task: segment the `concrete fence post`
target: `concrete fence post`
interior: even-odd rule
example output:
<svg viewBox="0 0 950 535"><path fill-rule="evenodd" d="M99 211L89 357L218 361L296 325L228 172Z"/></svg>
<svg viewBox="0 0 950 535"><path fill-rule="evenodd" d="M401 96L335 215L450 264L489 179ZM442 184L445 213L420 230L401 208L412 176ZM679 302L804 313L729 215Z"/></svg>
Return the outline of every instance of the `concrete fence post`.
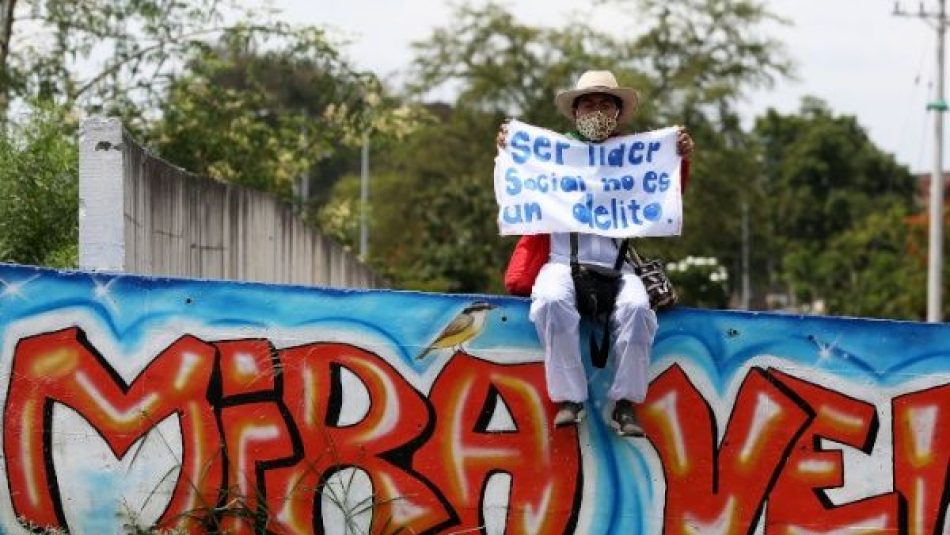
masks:
<svg viewBox="0 0 950 535"><path fill-rule="evenodd" d="M79 140L79 268L85 270L126 271L125 223L123 127L118 119L95 117L82 122L80 129Z"/></svg>

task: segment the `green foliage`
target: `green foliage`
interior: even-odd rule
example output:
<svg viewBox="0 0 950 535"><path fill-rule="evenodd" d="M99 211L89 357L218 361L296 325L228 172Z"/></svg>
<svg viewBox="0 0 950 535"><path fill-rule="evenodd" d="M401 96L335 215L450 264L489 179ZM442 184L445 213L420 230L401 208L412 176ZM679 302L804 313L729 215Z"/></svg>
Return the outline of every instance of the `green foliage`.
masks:
<svg viewBox="0 0 950 535"><path fill-rule="evenodd" d="M728 284L728 271L713 257L697 257L689 256L681 261L667 264L666 269L671 281L674 285L681 302L688 303L692 306L708 308L727 308L729 299Z"/></svg>
<svg viewBox="0 0 950 535"><path fill-rule="evenodd" d="M312 27L296 28L279 22L267 27L238 26L225 31L218 45L194 50L188 58L185 73L173 80L161 108L161 119L141 133L164 158L197 173L274 193L284 200L292 200L304 181L310 181L319 163L333 156L336 151L360 145L366 132L378 138L399 138L412 130L419 114L388 96L374 75L353 70L340 56L321 30ZM327 180L322 189L331 187L334 180Z"/></svg>
<svg viewBox="0 0 950 535"><path fill-rule="evenodd" d="M0 23L0 116L5 116L11 100L16 108L30 109L31 95L43 95L43 101L58 103L65 111L83 107L83 113L119 114L127 128L171 162L197 173L267 191L290 202L309 190L328 191L366 132L381 140L397 139L411 130L420 117L416 110L387 95L376 76L352 70L320 28L294 26L275 17L275 12L244 9L234 3L215 0L118 0L81 2L26 0L0 0L0 14L10 7L16 15L8 33ZM5 258L23 262L68 265L75 264L76 245L49 250L45 243L60 235L61 222L35 217L36 231L22 236L28 246L13 247L14 238L6 238ZM32 250L49 256L30 256L22 251ZM72 190L72 205L77 205L74 184ZM74 216L71 234L77 235ZM16 214L19 206L5 209ZM306 187L314 180L317 188Z"/></svg>
<svg viewBox="0 0 950 535"><path fill-rule="evenodd" d="M910 253L914 237L913 228L908 225L906 211L902 206L894 205L868 214L849 229L832 237L824 250L820 251L814 260L814 278L819 294L826 297L828 309L842 315L907 319L920 319L926 315L926 259Z"/></svg>
<svg viewBox="0 0 950 535"><path fill-rule="evenodd" d="M892 155L881 152L872 142L854 117L833 115L820 101L806 99L799 115L784 116L771 109L756 124L756 135L762 144L766 164L767 194L781 199L772 215L776 233L786 240L810 242L821 248L827 238L853 225L855 221L891 202L897 202L909 209L914 190L914 182L908 171L896 163Z"/></svg>
<svg viewBox="0 0 950 535"><path fill-rule="evenodd" d="M763 25L769 23L781 24L786 22L767 10L765 2L748 0L738 2L729 0L682 0L675 2L659 0L607 0L603 2L628 6L632 17L642 21L656 21L643 34L626 44L628 53L620 57L620 61L632 61L651 81L646 97L649 102L658 101L673 114L673 118L682 117L688 121L694 113L707 114L698 107L710 104L718 105L723 119L729 116L729 108L747 89L770 86L779 78L791 74L792 66L786 56L782 43L763 34Z"/></svg>
<svg viewBox="0 0 950 535"><path fill-rule="evenodd" d="M456 106L463 109L498 115L516 115L528 122L562 129L570 124L558 114L552 103L555 93L571 84L578 73L590 68L611 66L617 47L612 38L581 22L554 29L536 27L520 22L500 4L490 3L481 7L459 6L451 18L455 21L450 26L436 29L428 39L413 44L417 54L413 63L415 84L410 87L416 94L425 95L430 89L449 83L456 84L460 90ZM624 81L634 73L619 70L618 75Z"/></svg>
<svg viewBox="0 0 950 535"><path fill-rule="evenodd" d="M173 58L182 57L186 51L206 46L206 42L224 27L223 14L226 9L236 9L231 3L218 0L107 0L82 1L64 0L2 0L3 8L10 8L14 15L9 32L0 29L0 40L8 52L0 56L0 94L5 99L40 97L70 107L79 104L94 111L98 109L142 107L155 102L161 93L163 80L177 67Z"/></svg>
<svg viewBox="0 0 950 535"><path fill-rule="evenodd" d="M680 122L688 125L702 152L694 167L694 180L687 195L686 238L656 241L645 248L672 259L694 254L716 256L730 262L739 251L736 199L747 198L750 205L760 206L756 190L747 188L756 176L755 163L748 155L732 106L745 89L766 84L789 70L781 48L771 40L758 38L754 32L717 28L723 20L737 27L753 27L769 17L759 3L690 2L697 11L675 9L672 15L644 17L637 11L630 18L647 25L642 34L625 39L614 38L578 19L560 28L537 27L518 20L501 4L457 7L450 23L416 45L412 91L421 96L446 85L460 92L454 106L431 106L438 120L419 129L404 142L374 156L374 176L393 174L403 177L405 194L372 203L374 220L405 221L397 228L415 236L392 257L381 256L387 249L371 246L374 263L389 268L391 281L413 288L459 291L500 291L501 274L514 240L497 237L496 206L492 195L491 174L495 152L494 137L503 116L516 116L528 122L559 131L571 126L551 104L556 92L572 85L582 70L609 67L623 83L639 88L643 98L633 129L644 130ZM676 36L686 26L694 37L680 41ZM374 225L370 235L392 233ZM646 1L645 8L656 11L659 5ZM736 137L725 143L723 133Z"/></svg>
<svg viewBox="0 0 950 535"><path fill-rule="evenodd" d="M501 117L481 114L471 114L436 107L431 111L439 117L439 121L427 121L402 143L382 147L373 154L369 205L371 261L374 267L396 287L435 291L501 291L501 271L507 258L497 233L493 191L485 175L491 171L493 153L471 144L471 133L475 131L493 132ZM329 202L320 213L321 227L346 244L353 246L358 242L360 177L349 175L338 183Z"/></svg>
<svg viewBox="0 0 950 535"><path fill-rule="evenodd" d="M75 140L76 124L74 118L59 108L49 106L36 108L23 124L12 124L0 137L0 261L60 267L74 267L78 260L78 154Z"/></svg>
<svg viewBox="0 0 950 535"><path fill-rule="evenodd" d="M908 245L905 218L910 214L915 183L908 171L875 146L853 116L836 116L818 99L804 99L800 114L783 115L771 110L758 120L755 131L764 155L764 189L769 208L766 224L772 233L767 248L781 261L777 270L799 299L825 299L834 314L864 313L871 316L916 317L915 306L896 296L915 294L913 278L903 270L911 268L902 257ZM875 261L870 261L865 253L851 246L859 243L886 243L887 247L874 251ZM890 289L868 284L867 277L882 277L882 284L893 285ZM888 235L882 221L893 223L898 228ZM889 276L883 268L887 255L894 270ZM881 235L877 237L867 233L869 228ZM847 255L854 255L854 261L846 261ZM892 304L883 307L885 299Z"/></svg>

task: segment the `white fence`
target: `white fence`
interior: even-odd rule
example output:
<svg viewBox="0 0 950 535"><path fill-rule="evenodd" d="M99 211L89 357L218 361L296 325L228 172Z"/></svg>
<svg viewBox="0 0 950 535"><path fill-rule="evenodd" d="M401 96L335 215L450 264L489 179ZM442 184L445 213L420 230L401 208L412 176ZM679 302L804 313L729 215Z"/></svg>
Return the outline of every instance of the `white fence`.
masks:
<svg viewBox="0 0 950 535"><path fill-rule="evenodd" d="M380 287L383 283L351 253L335 242L305 225L289 206L264 193L198 176L176 167L152 155L129 136L118 119L92 118L83 122L80 133L80 183L79 252L81 269L115 271L144 274L347 287Z"/></svg>

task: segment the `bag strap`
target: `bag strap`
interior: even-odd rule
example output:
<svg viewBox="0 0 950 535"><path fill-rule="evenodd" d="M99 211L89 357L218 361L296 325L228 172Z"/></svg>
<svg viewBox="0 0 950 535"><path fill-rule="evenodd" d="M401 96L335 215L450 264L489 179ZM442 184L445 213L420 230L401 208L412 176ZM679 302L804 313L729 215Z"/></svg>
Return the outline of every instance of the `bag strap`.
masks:
<svg viewBox="0 0 950 535"><path fill-rule="evenodd" d="M578 260L578 235L575 231L569 234L570 244L570 261L572 269L576 269L579 263Z"/></svg>
<svg viewBox="0 0 950 535"><path fill-rule="evenodd" d="M628 252L629 257L635 267L643 266L644 262L634 247L631 245Z"/></svg>
<svg viewBox="0 0 950 535"><path fill-rule="evenodd" d="M627 252L629 247L629 239L623 239L620 244L617 257L614 265L614 269L619 271L621 268L626 257Z"/></svg>

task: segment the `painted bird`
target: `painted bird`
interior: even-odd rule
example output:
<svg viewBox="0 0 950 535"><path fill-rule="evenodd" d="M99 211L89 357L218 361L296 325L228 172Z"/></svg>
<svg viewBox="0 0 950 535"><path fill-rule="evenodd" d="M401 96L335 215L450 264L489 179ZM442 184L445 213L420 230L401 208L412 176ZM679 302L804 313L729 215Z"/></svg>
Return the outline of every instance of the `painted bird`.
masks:
<svg viewBox="0 0 950 535"><path fill-rule="evenodd" d="M415 359L420 360L433 350L454 347L458 349L461 345L478 335L483 329L488 311L497 307L484 301L475 301L459 313L441 332L432 343L419 354Z"/></svg>

